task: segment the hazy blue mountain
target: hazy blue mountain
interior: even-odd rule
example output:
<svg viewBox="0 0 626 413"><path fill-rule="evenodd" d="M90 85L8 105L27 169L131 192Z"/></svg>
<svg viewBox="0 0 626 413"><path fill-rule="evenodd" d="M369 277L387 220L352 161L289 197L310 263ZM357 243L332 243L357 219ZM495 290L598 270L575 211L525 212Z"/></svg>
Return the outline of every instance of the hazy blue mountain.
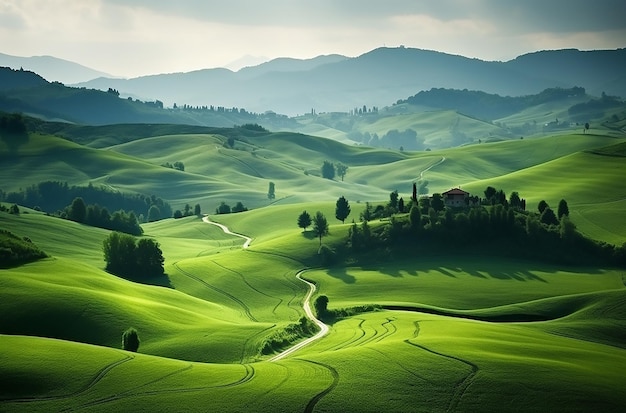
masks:
<svg viewBox="0 0 626 413"><path fill-rule="evenodd" d="M50 56L19 57L0 53L0 66L33 71L37 73L49 81L58 81L65 84L69 84L83 82L100 77L112 77L110 74L104 73L70 61Z"/></svg>
<svg viewBox="0 0 626 413"><path fill-rule="evenodd" d="M149 76L125 80L100 78L80 85L106 90L111 86L124 94L149 99L159 99L169 106L173 104L208 105L243 108L255 112L273 111L292 115L316 111L345 111L365 105L382 107L394 103L399 97L412 96L420 91L435 88L445 88L479 90L504 96L518 96L538 93L547 88L582 86L591 94L605 93L626 96L626 86L623 71L626 61L626 49L584 52L576 50L544 51L521 56L508 62L491 62L433 51L400 47L396 48L378 48L355 58L333 55L304 60L292 59L279 59L235 72L224 69L209 69L186 73Z"/></svg>

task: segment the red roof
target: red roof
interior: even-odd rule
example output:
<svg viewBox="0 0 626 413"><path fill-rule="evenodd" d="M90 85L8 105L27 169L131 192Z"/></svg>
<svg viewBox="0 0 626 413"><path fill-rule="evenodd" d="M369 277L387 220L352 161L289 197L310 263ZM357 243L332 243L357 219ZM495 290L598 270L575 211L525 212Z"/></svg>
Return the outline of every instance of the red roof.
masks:
<svg viewBox="0 0 626 413"><path fill-rule="evenodd" d="M464 191L459 188L455 188L445 192L444 191L442 195L470 195L468 192Z"/></svg>

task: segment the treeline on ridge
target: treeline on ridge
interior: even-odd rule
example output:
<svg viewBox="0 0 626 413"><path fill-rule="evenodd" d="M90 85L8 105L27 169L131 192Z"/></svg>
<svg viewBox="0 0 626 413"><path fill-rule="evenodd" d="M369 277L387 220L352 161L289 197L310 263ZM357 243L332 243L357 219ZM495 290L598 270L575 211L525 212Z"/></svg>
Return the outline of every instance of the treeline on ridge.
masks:
<svg viewBox="0 0 626 413"><path fill-rule="evenodd" d="M153 221L160 219L172 217L172 209L169 203L154 195L130 194L114 191L102 186L95 186L90 183L88 186L69 186L67 182L51 181L46 181L15 192L5 192L0 189L0 201L17 204L51 213L56 213L61 216L66 207L72 203L76 198L81 198L88 205L98 205L103 209L110 211L119 211L134 212L140 222Z"/></svg>
<svg viewBox="0 0 626 413"><path fill-rule="evenodd" d="M382 208L366 208L361 218L362 224L353 223L348 235L347 246L357 260L372 256L371 251L382 251L384 256L394 256L394 251L398 253L423 254L456 252L463 253L486 253L530 259L538 259L559 264L574 265L611 265L626 267L626 245L616 246L588 238L579 232L570 218L566 201L561 199L557 213L544 201L540 202L537 212L523 210L524 202L515 191L511 200L497 196L481 200L475 204L459 208L445 207L438 197L432 196L437 201L424 197L415 202L411 199L405 209L409 213L399 213L397 206L386 205ZM374 217L373 211L390 211L389 218L380 225L369 225L368 218ZM392 193L391 204L398 195ZM491 186L486 192L493 192ZM501 190L494 193L504 194Z"/></svg>
<svg viewBox="0 0 626 413"><path fill-rule="evenodd" d="M405 103L416 105L436 106L445 109L455 109L465 114L488 120L498 119L530 107L553 101L575 96L585 96L586 92L584 87L574 87L572 88L548 88L538 94L514 97L488 93L480 91L476 91L438 88L433 88L428 91L422 91L415 95L404 100L399 100L397 104Z"/></svg>

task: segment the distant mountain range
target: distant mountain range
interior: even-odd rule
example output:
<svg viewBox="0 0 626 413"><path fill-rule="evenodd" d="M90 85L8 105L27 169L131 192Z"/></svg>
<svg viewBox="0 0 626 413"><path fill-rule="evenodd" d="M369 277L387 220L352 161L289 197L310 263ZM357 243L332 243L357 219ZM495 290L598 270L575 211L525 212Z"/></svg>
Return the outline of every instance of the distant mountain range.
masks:
<svg viewBox="0 0 626 413"><path fill-rule="evenodd" d="M0 54L0 65L16 69L23 68L37 73L47 80L107 91L109 87L118 90L122 96L152 101L159 100L166 106L178 105L235 107L258 113L269 111L290 115L339 111L345 112L364 105L382 107L395 103L397 99L435 88L468 89L506 96L520 96L536 94L547 88L559 87L570 88L575 86L584 87L587 93L598 96L603 92L626 98L626 49L587 51L572 49L534 52L506 62L493 62L425 50L401 47L396 48L379 48L354 58L338 55L329 55L308 59L279 58L258 65L245 67L237 71L222 68L204 69L190 72L152 75L128 79L121 79L78 64L49 56L19 57Z"/></svg>
<svg viewBox="0 0 626 413"><path fill-rule="evenodd" d="M100 77L107 77L111 79L112 75L86 67L80 64L50 56L19 57L0 53L0 67L9 67L15 69L23 69L37 73L49 81L57 81L65 84L69 84L87 81Z"/></svg>
<svg viewBox="0 0 626 413"><path fill-rule="evenodd" d="M603 91L608 94L626 97L626 49L589 51L581 51L573 49L536 52L520 56L508 62L493 62L425 50L400 47L396 48L379 48L354 58L336 55L322 56L308 60L278 59L234 72L227 69L207 69L184 73L163 74L127 79L98 78L76 85L105 90L115 88L123 95L149 100L159 99L167 106L188 104L194 106L209 105L244 108L249 111L262 112L269 110L290 115L317 112L348 111L356 107L390 105L400 98L433 88L445 88L479 90L504 96L519 96L539 93L546 88L557 87L570 88L576 86L584 87L589 94L600 95Z"/></svg>

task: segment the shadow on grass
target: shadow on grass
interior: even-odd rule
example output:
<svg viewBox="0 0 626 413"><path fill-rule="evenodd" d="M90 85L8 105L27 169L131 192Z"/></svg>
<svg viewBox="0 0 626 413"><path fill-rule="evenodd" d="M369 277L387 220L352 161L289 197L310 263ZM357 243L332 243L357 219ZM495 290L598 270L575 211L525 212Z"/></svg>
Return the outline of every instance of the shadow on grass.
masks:
<svg viewBox="0 0 626 413"><path fill-rule="evenodd" d="M123 279L133 282L141 284L157 286L163 287L170 288L174 289L174 287L171 283L169 276L165 273L161 275L148 277L149 278L143 277L135 277L125 276L108 272L110 274Z"/></svg>
<svg viewBox="0 0 626 413"><path fill-rule="evenodd" d="M303 231L302 233L303 237L310 240L318 238L314 231L310 230L312 231Z"/></svg>
<svg viewBox="0 0 626 413"><path fill-rule="evenodd" d="M327 273L331 276L340 280L347 284L353 284L356 282L356 278L348 273L345 267L332 267L328 269Z"/></svg>

